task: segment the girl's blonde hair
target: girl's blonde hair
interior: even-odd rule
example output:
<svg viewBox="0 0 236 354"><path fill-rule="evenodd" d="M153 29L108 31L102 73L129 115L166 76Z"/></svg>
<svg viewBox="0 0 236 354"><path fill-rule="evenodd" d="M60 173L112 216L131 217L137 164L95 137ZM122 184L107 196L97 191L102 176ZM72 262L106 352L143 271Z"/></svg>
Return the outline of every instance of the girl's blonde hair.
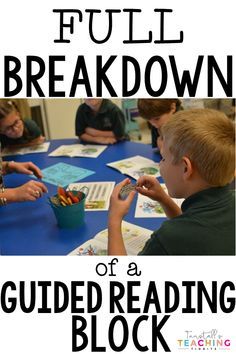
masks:
<svg viewBox="0 0 236 354"><path fill-rule="evenodd" d="M213 186L223 186L233 181L235 173L235 125L225 114L219 111L208 109L194 109L196 110L181 111L173 115L165 125L161 128L161 132L173 157L173 164L177 163L181 160L183 156L187 156L196 168L204 180Z"/></svg>

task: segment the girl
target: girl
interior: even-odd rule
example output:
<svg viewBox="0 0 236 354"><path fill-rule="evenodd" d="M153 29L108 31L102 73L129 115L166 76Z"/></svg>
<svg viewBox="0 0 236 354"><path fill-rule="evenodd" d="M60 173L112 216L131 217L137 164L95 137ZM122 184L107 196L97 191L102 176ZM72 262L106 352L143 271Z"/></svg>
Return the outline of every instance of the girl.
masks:
<svg viewBox="0 0 236 354"><path fill-rule="evenodd" d="M0 100L0 139L3 148L7 146L8 147L22 147L39 144L43 143L45 139L41 134L40 130L36 123L31 119L22 120L20 113L16 104L12 101L6 99Z"/></svg>

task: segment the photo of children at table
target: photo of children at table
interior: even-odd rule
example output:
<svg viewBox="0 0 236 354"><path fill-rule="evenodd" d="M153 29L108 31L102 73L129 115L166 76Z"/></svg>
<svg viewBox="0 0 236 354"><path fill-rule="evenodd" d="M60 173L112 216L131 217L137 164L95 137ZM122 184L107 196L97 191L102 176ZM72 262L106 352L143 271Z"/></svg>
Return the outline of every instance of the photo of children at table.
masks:
<svg viewBox="0 0 236 354"><path fill-rule="evenodd" d="M123 113L120 108L111 101L107 99L92 99L85 99L83 103L79 107L76 114L75 129L76 137L77 135L82 142L94 143L99 144L114 144L121 140L125 140L125 118Z"/></svg>
<svg viewBox="0 0 236 354"><path fill-rule="evenodd" d="M161 139L159 130L169 119L173 114L183 109L181 105L181 101L178 99L138 99L138 108L140 116L146 120L147 120L151 127L152 145L153 148L157 148L158 151L160 151L161 145Z"/></svg>
<svg viewBox="0 0 236 354"><path fill-rule="evenodd" d="M170 195L165 193L156 179L144 175L138 179L136 191L150 198L159 202L167 215L168 220L163 222L160 228L153 233L140 254L145 255L235 255L235 204L234 191L230 190L229 185L234 178L235 168L235 125L224 113L209 109L198 109L194 110L181 111L171 116L161 129L163 141L161 149L162 160L160 164L160 171ZM122 220L128 212L136 192L132 191L126 199L122 200L119 196L122 187L130 183L130 179L126 179L116 186L111 197L108 224L108 255L125 255L126 251L122 237L121 226ZM181 210L171 198L185 198Z"/></svg>
<svg viewBox="0 0 236 354"><path fill-rule="evenodd" d="M16 102L6 99L0 99L0 139L2 146L2 148L6 147L11 148L32 146L33 145L37 145L43 143L45 139L42 135L40 129L37 125L32 119L28 118L22 119L22 117Z"/></svg>

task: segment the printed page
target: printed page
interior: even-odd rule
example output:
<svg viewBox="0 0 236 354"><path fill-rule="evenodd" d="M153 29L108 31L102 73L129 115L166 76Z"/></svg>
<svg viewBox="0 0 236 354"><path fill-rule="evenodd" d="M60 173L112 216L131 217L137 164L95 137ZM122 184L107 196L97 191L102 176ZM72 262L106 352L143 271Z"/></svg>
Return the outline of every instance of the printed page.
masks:
<svg viewBox="0 0 236 354"><path fill-rule="evenodd" d="M94 145L93 145L71 144L73 145L62 145L48 155L51 157L65 156L72 157L87 157L96 158L108 147L105 145L98 145L100 146Z"/></svg>
<svg viewBox="0 0 236 354"><path fill-rule="evenodd" d="M74 191L78 191L82 189L84 187L88 188L88 192L85 203L85 210L88 211L101 211L108 210L109 206L110 197L115 185L115 182L89 182L85 183L78 183L70 184L67 189L70 190Z"/></svg>
<svg viewBox="0 0 236 354"><path fill-rule="evenodd" d="M107 164L107 166L117 169L119 171L123 174L125 174L131 177L136 180L140 177L144 175L147 175L155 177L159 177L160 175L159 164L155 162L150 159L137 155L130 158L117 161L110 163Z"/></svg>
<svg viewBox="0 0 236 354"><path fill-rule="evenodd" d="M122 224L122 233L126 249L128 255L136 255L143 249L145 244L150 237L152 231L130 223L123 221ZM94 238L87 241L83 244L72 251L69 255L107 255L108 233L108 228L98 233Z"/></svg>
<svg viewBox="0 0 236 354"><path fill-rule="evenodd" d="M107 237L104 243L100 241L95 238L89 240L71 252L69 255L74 256L82 256L107 255Z"/></svg>
<svg viewBox="0 0 236 354"><path fill-rule="evenodd" d="M15 148L17 149L11 148L4 148L2 154L2 156L6 156L21 155L36 153L40 153L47 152L49 148L50 144L50 142L45 142L45 143L37 145L33 145L28 147L20 148Z"/></svg>
<svg viewBox="0 0 236 354"><path fill-rule="evenodd" d="M69 164L63 163L58 163L42 170L43 177L42 180L44 182L51 183L51 184L64 187L71 183L78 181L96 172L89 170L77 167ZM30 176L30 177L35 178L34 176Z"/></svg>
<svg viewBox="0 0 236 354"><path fill-rule="evenodd" d="M160 203L140 194L138 194L137 202L135 212L135 218L155 218L157 217L162 218L166 218L166 215ZM177 205L181 208L182 202L183 204L184 199L180 199L172 198ZM168 191L165 184L161 184L162 187L168 195Z"/></svg>
<svg viewBox="0 0 236 354"><path fill-rule="evenodd" d="M144 248L145 244L150 237L152 233L152 231L148 229L126 222L122 222L122 232L125 245L126 249L128 255L137 255Z"/></svg>

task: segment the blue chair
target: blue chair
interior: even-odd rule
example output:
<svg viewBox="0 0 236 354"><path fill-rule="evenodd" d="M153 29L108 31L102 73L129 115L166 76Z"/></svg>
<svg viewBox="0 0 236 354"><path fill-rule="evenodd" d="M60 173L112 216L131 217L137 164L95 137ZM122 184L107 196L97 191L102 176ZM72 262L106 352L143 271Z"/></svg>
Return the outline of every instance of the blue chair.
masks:
<svg viewBox="0 0 236 354"><path fill-rule="evenodd" d="M136 119L138 116L139 118L139 114L137 106L137 99L123 99L122 102L122 109L124 113L126 121L126 134L128 134L131 140L141 140L142 137L141 134L140 128Z"/></svg>

